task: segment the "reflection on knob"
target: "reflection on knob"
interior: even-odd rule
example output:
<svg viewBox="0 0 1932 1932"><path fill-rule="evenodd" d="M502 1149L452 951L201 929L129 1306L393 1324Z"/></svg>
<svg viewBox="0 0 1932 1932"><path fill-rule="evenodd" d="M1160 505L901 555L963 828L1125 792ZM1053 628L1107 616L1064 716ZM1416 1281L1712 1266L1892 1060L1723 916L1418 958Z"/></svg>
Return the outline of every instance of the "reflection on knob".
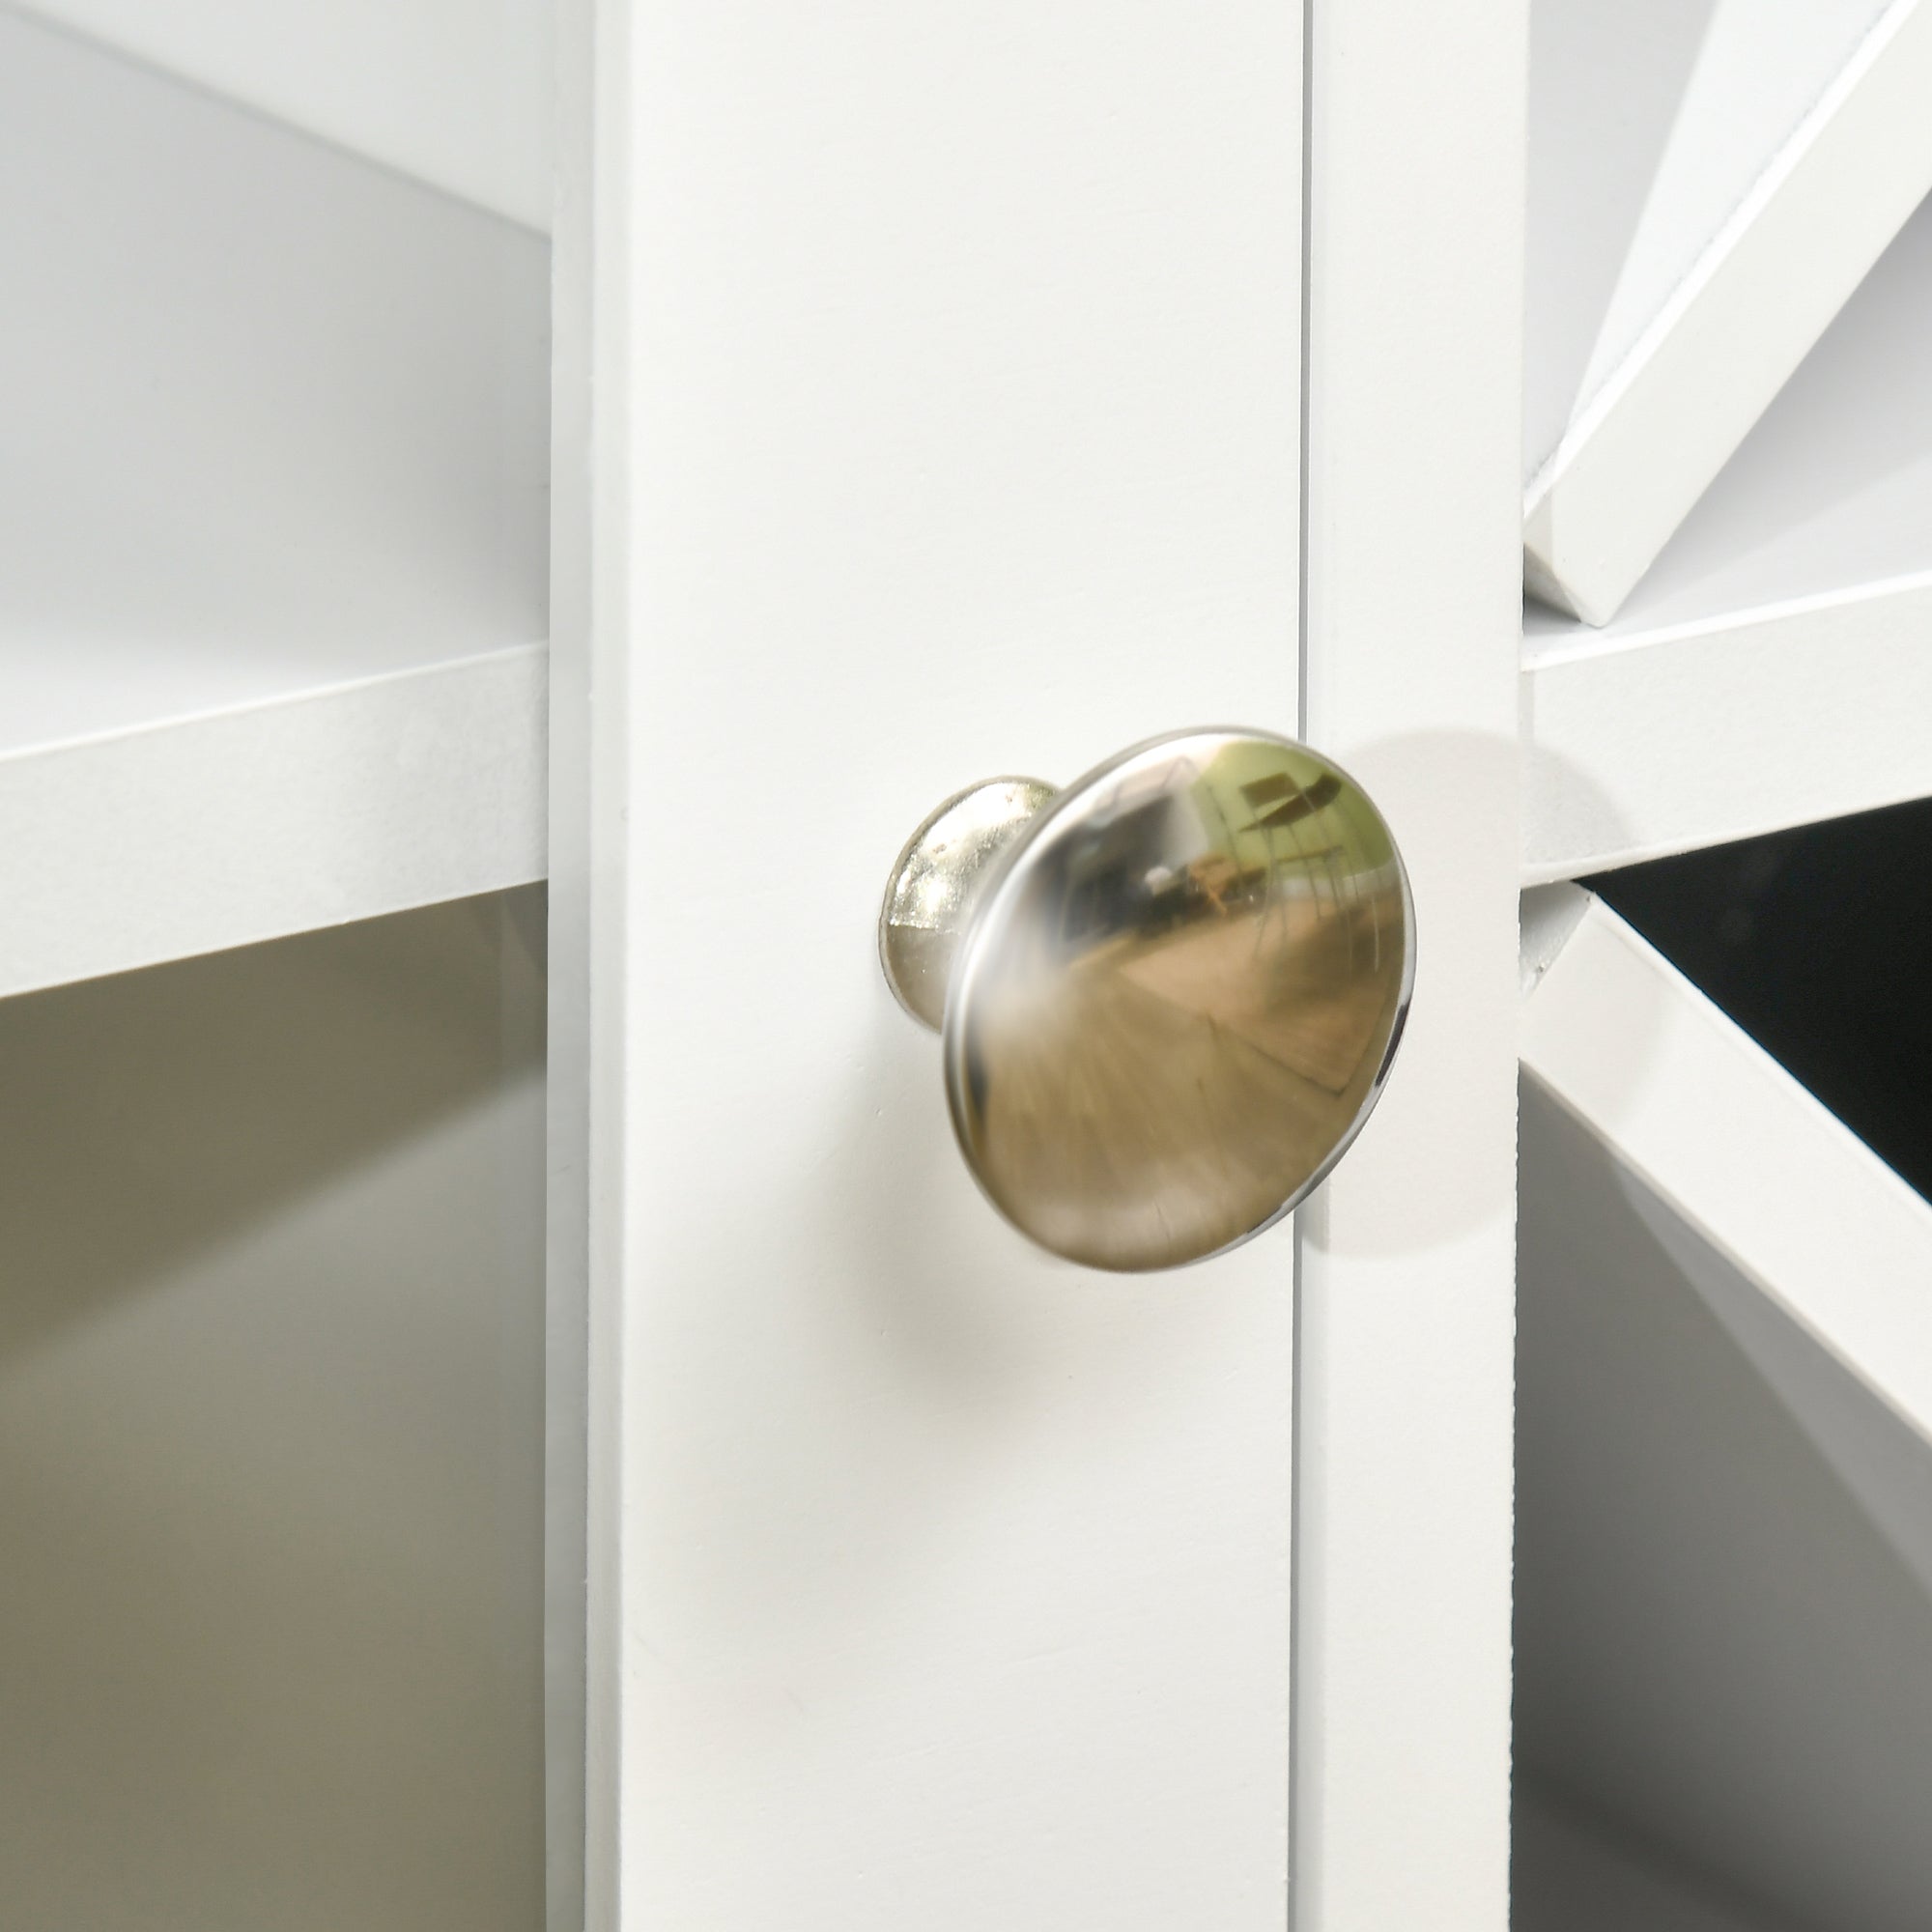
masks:
<svg viewBox="0 0 1932 1932"><path fill-rule="evenodd" d="M1361 1128L1389 1076L1412 990L1415 944L1409 887L1390 831L1363 790L1328 759L1292 741L1261 732L1203 728L1154 739L1110 759L1064 790L1027 779L994 779L951 798L921 826L894 867L880 920L880 952L888 982L909 1013L942 1032L946 1088L960 1149L986 1195L1015 1226L1052 1253L1100 1268L1134 1271L1179 1266L1235 1246L1278 1220L1319 1183Z"/></svg>

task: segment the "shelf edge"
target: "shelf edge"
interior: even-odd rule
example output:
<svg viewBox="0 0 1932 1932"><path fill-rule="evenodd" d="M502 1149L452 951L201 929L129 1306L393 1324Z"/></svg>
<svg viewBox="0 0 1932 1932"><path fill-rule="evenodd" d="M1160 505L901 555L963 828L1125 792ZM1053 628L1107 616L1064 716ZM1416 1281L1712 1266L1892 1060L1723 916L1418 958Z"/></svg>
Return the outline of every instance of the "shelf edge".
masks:
<svg viewBox="0 0 1932 1932"><path fill-rule="evenodd" d="M1525 668L1520 684L1525 885L1537 885L1932 795L1932 582L1907 579L1891 590L1790 606L1689 635L1630 639L1617 647L1544 659Z"/></svg>
<svg viewBox="0 0 1932 1932"><path fill-rule="evenodd" d="M0 998L530 882L546 873L547 647L535 643L301 694L287 698L19 754L0 763Z"/></svg>

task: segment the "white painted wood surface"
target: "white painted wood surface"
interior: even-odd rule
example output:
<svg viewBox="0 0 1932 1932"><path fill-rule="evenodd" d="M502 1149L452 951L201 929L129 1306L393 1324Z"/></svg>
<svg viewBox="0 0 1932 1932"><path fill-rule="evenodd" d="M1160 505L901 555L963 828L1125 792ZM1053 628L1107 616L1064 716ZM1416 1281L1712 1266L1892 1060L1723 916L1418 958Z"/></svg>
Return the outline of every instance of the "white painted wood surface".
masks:
<svg viewBox="0 0 1932 1932"><path fill-rule="evenodd" d="M1609 867L1932 794L1932 751L1923 723L1932 712L1932 665L1924 644L1932 621L1932 589L1915 585L1682 635L1671 634L1531 667L1523 676L1524 882L1530 884L1586 875Z"/></svg>
<svg viewBox="0 0 1932 1932"><path fill-rule="evenodd" d="M16 1928L191 1926L207 1932L357 1926L363 1932L532 1932L542 1901L543 906L534 888L0 1002L0 1917Z"/></svg>
<svg viewBox="0 0 1932 1932"><path fill-rule="evenodd" d="M1932 1533L1923 1505L1932 1455L1932 1210L1604 906L1591 904L1528 1000L1524 1019L1525 1103L1519 1577L1520 1755L1529 1775L1548 1776L1676 1857L1799 1922L1907 1932L1932 1911L1932 1865L1923 1832L1924 1769L1932 1760Z"/></svg>
<svg viewBox="0 0 1932 1932"><path fill-rule="evenodd" d="M878 893L904 834L951 787L1003 769L1068 775L1137 736L1207 717L1291 725L1296 713L1300 38L1297 9L1224 0L1206 10L758 8L595 3L569 25L564 179L594 198L560 225L564 390L586 438L559 467L559 556L587 562L587 632L558 629L559 691L589 704L557 739L585 749L586 821L559 838L560 941L586 1006L590 1321L589 1923L984 1932L985 1926L1277 1932L1288 1915L1293 1250L1287 1229L1194 1272L1137 1281L1081 1273L1030 1253L978 1197L950 1140L935 1047L892 1003L873 956Z"/></svg>
<svg viewBox="0 0 1932 1932"><path fill-rule="evenodd" d="M544 876L544 659L537 647L343 685L293 692L282 698L0 759L0 898L9 912L0 939L0 997L491 890Z"/></svg>
<svg viewBox="0 0 1932 1932"><path fill-rule="evenodd" d="M11 291L0 323L0 992L12 992L521 882L543 875L547 249L524 231L39 25L0 15L0 229Z"/></svg>
<svg viewBox="0 0 1932 1932"><path fill-rule="evenodd" d="M1623 1161L1863 1385L1917 1429L1932 1432L1932 1208L1601 901L1593 900L1526 1006L1521 1039L1522 1065L1609 1145Z"/></svg>
<svg viewBox="0 0 1932 1932"><path fill-rule="evenodd" d="M9 7L52 21L535 230L549 230L552 199L553 20L550 0L8 0Z"/></svg>
<svg viewBox="0 0 1932 1932"><path fill-rule="evenodd" d="M1499 1932L1508 1923L1511 1472L1517 983L1517 695L1520 592L1520 259L1527 7L1417 9L1399 0L1316 3L1313 18L1305 730L1371 786L1401 840L1415 894L1419 949L1415 1002L1390 1091L1355 1147L1301 1219L1300 1274L1294 1923L1300 1932Z"/></svg>
<svg viewBox="0 0 1932 1932"><path fill-rule="evenodd" d="M1932 793L1932 656L1922 647L1932 613L1932 360L1924 354L1925 317L1932 302L1932 207L1916 215L1747 439L1613 623L1596 632L1530 606L1525 617L1525 869L1531 881L1561 877Z"/></svg>
<svg viewBox="0 0 1932 1932"><path fill-rule="evenodd" d="M1604 7L1599 0L1541 0L1537 13L1532 128L1525 570L1534 591L1595 624L1607 621L1932 184L1932 11L1919 0L1706 0L1695 6Z"/></svg>

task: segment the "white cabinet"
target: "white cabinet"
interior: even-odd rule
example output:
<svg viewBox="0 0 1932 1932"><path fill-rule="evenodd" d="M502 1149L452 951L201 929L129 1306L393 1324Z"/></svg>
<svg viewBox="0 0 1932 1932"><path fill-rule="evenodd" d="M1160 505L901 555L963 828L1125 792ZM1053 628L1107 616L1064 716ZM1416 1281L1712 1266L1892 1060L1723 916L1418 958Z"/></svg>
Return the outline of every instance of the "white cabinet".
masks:
<svg viewBox="0 0 1932 1932"><path fill-rule="evenodd" d="M1897 1932L1925 1920L1924 1499L1930 1209L1577 878L1929 794L1924 547L1927 0L1612 7L1604 0L952 9L341 0L46 0L0 15L0 1882L29 1926L980 1929L1502 1932L1504 1925ZM1140 738L1208 724L1300 734L1363 781L1402 843L1419 928L1416 994L1386 1101L1294 1224L1185 1272L1110 1277L1036 1254L976 1192L948 1129L937 1049L894 1005L873 957L878 895L904 836L949 791L1003 771L1067 779Z"/></svg>

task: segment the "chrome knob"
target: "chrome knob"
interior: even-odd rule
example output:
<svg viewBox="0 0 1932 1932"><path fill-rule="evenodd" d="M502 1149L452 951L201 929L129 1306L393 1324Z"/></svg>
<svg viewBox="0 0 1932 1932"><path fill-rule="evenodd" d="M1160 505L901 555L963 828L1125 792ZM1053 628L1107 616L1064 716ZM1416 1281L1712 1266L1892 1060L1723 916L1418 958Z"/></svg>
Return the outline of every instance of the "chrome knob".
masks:
<svg viewBox="0 0 1932 1932"><path fill-rule="evenodd" d="M1414 921L1406 875L1390 831L1363 789L1327 759L1293 741L1260 732L1204 728L1156 738L1111 758L1062 791L1026 778L991 780L952 797L919 827L892 870L879 924L882 966L899 1004L941 1035L952 1123L969 1167L996 1208L1042 1247L1075 1262L1126 1272L1177 1266L1216 1254L1265 1229L1314 1189L1360 1130L1388 1078L1413 987Z"/></svg>

